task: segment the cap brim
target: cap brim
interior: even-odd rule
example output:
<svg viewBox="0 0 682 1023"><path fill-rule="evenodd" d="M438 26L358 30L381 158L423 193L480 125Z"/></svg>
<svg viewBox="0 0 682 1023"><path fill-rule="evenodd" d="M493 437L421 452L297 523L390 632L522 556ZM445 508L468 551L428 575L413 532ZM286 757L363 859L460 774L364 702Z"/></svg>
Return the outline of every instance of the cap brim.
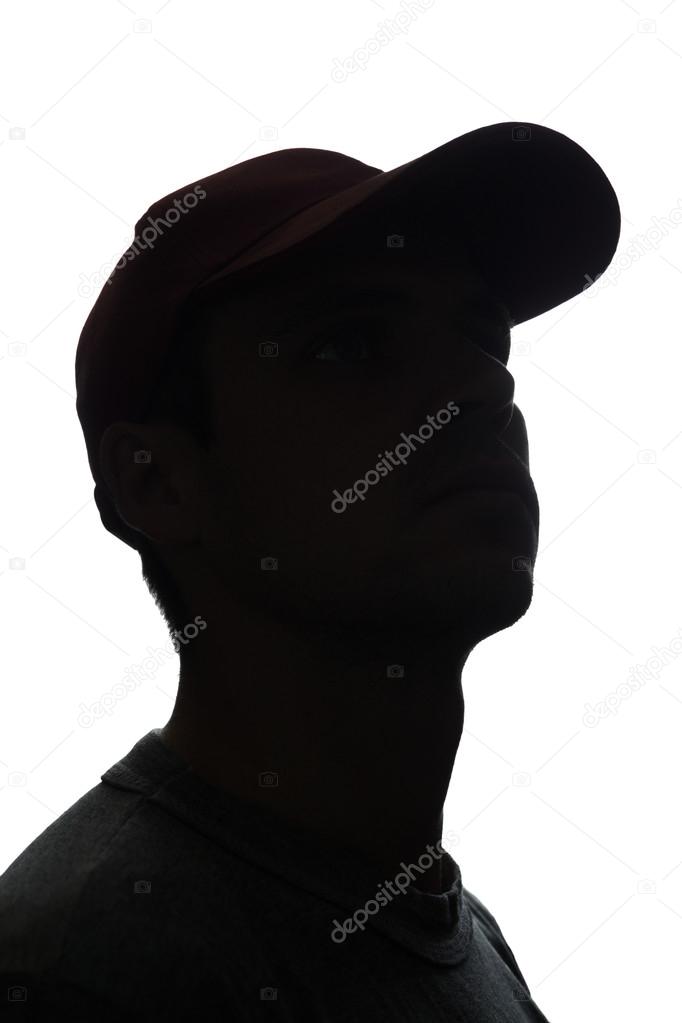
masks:
<svg viewBox="0 0 682 1023"><path fill-rule="evenodd" d="M314 240L321 241L328 228L331 240L340 229L363 232L371 219L377 245L386 246L389 234L403 234L405 247L446 254L450 244L455 252L463 239L470 250L475 270L510 311L515 323L522 323L574 297L591 285L610 264L620 238L621 220L617 196L602 168L582 147L558 131L533 123L502 122L476 129L390 171L380 173L294 215L202 284L202 289L224 277Z"/></svg>

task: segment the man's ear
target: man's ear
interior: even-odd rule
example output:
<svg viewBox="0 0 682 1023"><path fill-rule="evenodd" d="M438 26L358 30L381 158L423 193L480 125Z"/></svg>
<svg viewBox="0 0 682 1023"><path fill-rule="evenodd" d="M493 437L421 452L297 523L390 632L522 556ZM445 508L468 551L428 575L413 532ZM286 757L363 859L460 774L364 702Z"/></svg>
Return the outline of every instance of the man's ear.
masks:
<svg viewBox="0 0 682 1023"><path fill-rule="evenodd" d="M197 449L185 431L171 425L159 423L146 424L119 421L108 426L101 437L99 448L100 468L119 515L127 525L159 543L189 542L196 538L199 521L197 502L201 489L198 484L198 467Z"/></svg>

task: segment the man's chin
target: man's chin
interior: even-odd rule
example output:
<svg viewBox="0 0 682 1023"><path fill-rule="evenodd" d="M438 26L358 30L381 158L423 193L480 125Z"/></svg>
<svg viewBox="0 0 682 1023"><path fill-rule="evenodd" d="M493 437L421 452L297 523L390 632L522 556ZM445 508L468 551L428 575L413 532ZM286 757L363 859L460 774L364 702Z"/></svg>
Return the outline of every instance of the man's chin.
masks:
<svg viewBox="0 0 682 1023"><path fill-rule="evenodd" d="M515 624L528 610L532 600L533 590L532 575L528 572L492 571L479 564L476 572L465 580L461 576L442 579L434 578L428 591L423 593L413 608L413 614L406 617L406 625L429 627L440 630L450 627L459 634L469 637L472 642L477 642Z"/></svg>
<svg viewBox="0 0 682 1023"><path fill-rule="evenodd" d="M528 572L510 574L499 574L494 588L487 586L485 580L481 579L478 585L472 588L471 598L462 617L471 636L478 642L496 633L512 626L526 614L532 601L533 591L532 575Z"/></svg>
<svg viewBox="0 0 682 1023"><path fill-rule="evenodd" d="M377 559L370 568L365 564L353 566L350 556L344 561L313 561L324 564L324 588L320 587L320 570L291 577L282 571L274 586L260 588L257 593L244 591L243 596L256 614L265 614L283 622L288 620L300 627L361 625L365 628L393 628L435 634L450 630L475 638L475 642L515 624L529 609L533 594L532 557L518 553L517 545L502 543L455 553L444 546L442 552L420 549Z"/></svg>
<svg viewBox="0 0 682 1023"><path fill-rule="evenodd" d="M389 572L377 573L371 586L365 585L353 605L354 613L370 625L392 625L406 630L437 634L450 630L479 642L484 638L511 626L527 612L533 596L532 562L530 558L510 553L506 548L474 552L476 556L434 563L433 559L424 558L414 563L405 562ZM339 607L340 617L345 617L345 612Z"/></svg>

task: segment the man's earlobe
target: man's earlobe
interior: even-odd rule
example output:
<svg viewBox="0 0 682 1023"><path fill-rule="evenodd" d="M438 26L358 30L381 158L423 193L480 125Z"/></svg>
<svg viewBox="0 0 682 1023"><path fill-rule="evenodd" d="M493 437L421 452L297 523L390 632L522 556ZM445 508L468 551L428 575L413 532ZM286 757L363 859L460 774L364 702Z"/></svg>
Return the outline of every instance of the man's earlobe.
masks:
<svg viewBox="0 0 682 1023"><path fill-rule="evenodd" d="M186 440L181 431L164 424L141 424L129 422L117 422L107 427L102 436L99 448L101 473L115 505L117 513L129 527L141 532L151 540L162 543L186 540L196 532L196 512L194 506L196 488L187 475L190 470L191 454L186 448Z"/></svg>
<svg viewBox="0 0 682 1023"><path fill-rule="evenodd" d="M100 469L112 498L118 507L121 496L121 477L126 473L132 461L136 464L150 464L152 455L151 448L146 448L135 423L117 422L109 425L105 430L100 440L99 449L99 459Z"/></svg>
<svg viewBox="0 0 682 1023"><path fill-rule="evenodd" d="M140 520L146 517L144 503L141 499L145 488L145 476L149 476L149 466L153 466L153 444L142 434L148 432L138 424L130 422L115 422L106 428L100 440L99 449L100 470L117 512L126 525L144 534L150 539L156 538L147 531L147 523Z"/></svg>

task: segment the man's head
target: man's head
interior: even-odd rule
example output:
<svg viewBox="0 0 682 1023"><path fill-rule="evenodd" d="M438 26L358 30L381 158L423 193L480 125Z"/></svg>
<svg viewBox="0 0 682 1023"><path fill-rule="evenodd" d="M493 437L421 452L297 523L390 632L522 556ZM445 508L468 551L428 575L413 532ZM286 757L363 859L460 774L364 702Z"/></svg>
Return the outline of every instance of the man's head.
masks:
<svg viewBox="0 0 682 1023"><path fill-rule="evenodd" d="M100 448L103 472L121 515L140 532L143 567L171 626L181 628L197 614L221 613L236 601L279 619L372 629L399 625L424 632L455 627L476 641L513 623L527 610L532 594L531 573L514 562L520 556L533 563L537 550L538 504L527 471L528 453L524 422L513 402L513 379L505 367L509 352L509 324L499 323L504 311L463 259L453 254L397 263L388 251L353 260L351 251L307 248L297 255L205 292L201 305L188 315L178 343L174 389L159 391L157 407L145 424L118 423L107 429ZM526 503L508 494L456 492L429 505L428 492L479 461L513 463L527 474ZM362 499L332 507L333 495L348 493L365 475L372 482ZM134 451L150 450L149 463L134 462ZM194 399L181 407L175 400L184 393Z"/></svg>

